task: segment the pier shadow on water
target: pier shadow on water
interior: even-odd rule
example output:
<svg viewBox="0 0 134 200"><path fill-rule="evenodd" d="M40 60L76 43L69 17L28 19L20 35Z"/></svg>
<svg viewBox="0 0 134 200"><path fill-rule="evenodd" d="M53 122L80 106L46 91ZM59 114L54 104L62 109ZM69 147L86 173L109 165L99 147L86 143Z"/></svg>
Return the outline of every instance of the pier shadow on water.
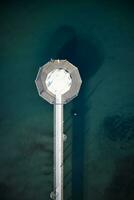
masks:
<svg viewBox="0 0 134 200"><path fill-rule="evenodd" d="M72 114L72 124L73 128L72 139L72 172L70 172L72 175L72 190L72 196L68 198L65 197L65 199L76 200L83 200L83 185L84 163L85 141L86 130L87 122L89 130L90 123L89 119L86 119L86 115L89 110L91 105L89 105L90 97L93 94L97 87L91 91L87 84L91 77L93 77L98 70L101 66L103 62L103 50L101 46L97 40L90 35L86 37L81 34L76 33L75 29L71 26L63 25L56 30L52 37L49 45L50 49L48 49L48 57L50 56L54 59L66 59L73 64L78 67L81 75L82 81L82 85L79 96L73 101Z"/></svg>

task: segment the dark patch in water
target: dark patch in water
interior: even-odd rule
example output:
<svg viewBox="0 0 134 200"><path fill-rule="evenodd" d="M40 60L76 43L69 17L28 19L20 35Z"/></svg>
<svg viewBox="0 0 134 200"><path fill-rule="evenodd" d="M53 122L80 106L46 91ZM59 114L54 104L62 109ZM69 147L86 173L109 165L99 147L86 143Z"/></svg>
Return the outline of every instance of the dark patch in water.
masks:
<svg viewBox="0 0 134 200"><path fill-rule="evenodd" d="M21 151L24 157L29 158L27 157L31 157L34 153L40 152L38 153L44 152L51 153L52 155L53 151L52 146L50 144L46 144L39 142L34 142L29 145L22 148L24 149L21 149Z"/></svg>
<svg viewBox="0 0 134 200"><path fill-rule="evenodd" d="M48 170L44 170L43 169L42 174L46 176L52 175L53 171L51 170L46 169Z"/></svg>
<svg viewBox="0 0 134 200"><path fill-rule="evenodd" d="M0 200L13 200L11 193L12 193L11 188L12 187L10 187L4 182L0 182Z"/></svg>
<svg viewBox="0 0 134 200"><path fill-rule="evenodd" d="M104 197L103 199L114 200L133 200L134 198L134 155L132 155L117 161L116 166L115 175L114 173L113 179L111 183L107 189L105 190Z"/></svg>
<svg viewBox="0 0 134 200"><path fill-rule="evenodd" d="M110 140L120 142L124 141L129 142L129 140L134 139L134 116L130 116L126 117L118 115L113 115L115 116L110 116L105 118L104 121L104 133Z"/></svg>

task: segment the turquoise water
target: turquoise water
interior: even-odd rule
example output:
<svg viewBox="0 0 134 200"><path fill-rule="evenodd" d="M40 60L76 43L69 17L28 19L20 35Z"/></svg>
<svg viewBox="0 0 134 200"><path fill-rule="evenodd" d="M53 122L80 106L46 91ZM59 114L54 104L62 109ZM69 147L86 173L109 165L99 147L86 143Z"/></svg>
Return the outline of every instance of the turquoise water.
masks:
<svg viewBox="0 0 134 200"><path fill-rule="evenodd" d="M117 200L122 199L134 200L133 186L134 172L133 168L134 162L134 92L133 88L134 84L134 51L133 4L130 2L101 1L95 1L67 1L63 2L59 1L51 3L49 1L7 2L1 4L1 38L0 75L1 99L0 132L0 200L48 200L50 193L53 189L53 107L39 97L34 82L39 67L46 63L49 59L67 59L79 68L83 82L79 96L70 103L65 105L64 122L64 131L68 138L65 144L64 151L64 200Z"/></svg>

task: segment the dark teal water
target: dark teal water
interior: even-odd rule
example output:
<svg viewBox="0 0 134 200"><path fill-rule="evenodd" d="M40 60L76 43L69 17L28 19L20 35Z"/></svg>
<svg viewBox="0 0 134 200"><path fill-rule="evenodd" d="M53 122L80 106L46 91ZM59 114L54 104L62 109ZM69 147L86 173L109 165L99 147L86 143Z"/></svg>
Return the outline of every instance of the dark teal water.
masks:
<svg viewBox="0 0 134 200"><path fill-rule="evenodd" d="M134 194L133 190L134 184L134 88L134 24L133 3L129 1L87 1L52 1L8 1L1 3L1 17L0 21L1 25L0 42L1 46L0 63L0 87L1 91L0 98L0 179L0 200L48 200L53 187L53 107L39 97L34 82L39 67L46 63L49 59L67 59L79 68L83 82L79 96L70 103L65 105L64 122L64 130L68 137L64 149L64 200L134 200Z"/></svg>

